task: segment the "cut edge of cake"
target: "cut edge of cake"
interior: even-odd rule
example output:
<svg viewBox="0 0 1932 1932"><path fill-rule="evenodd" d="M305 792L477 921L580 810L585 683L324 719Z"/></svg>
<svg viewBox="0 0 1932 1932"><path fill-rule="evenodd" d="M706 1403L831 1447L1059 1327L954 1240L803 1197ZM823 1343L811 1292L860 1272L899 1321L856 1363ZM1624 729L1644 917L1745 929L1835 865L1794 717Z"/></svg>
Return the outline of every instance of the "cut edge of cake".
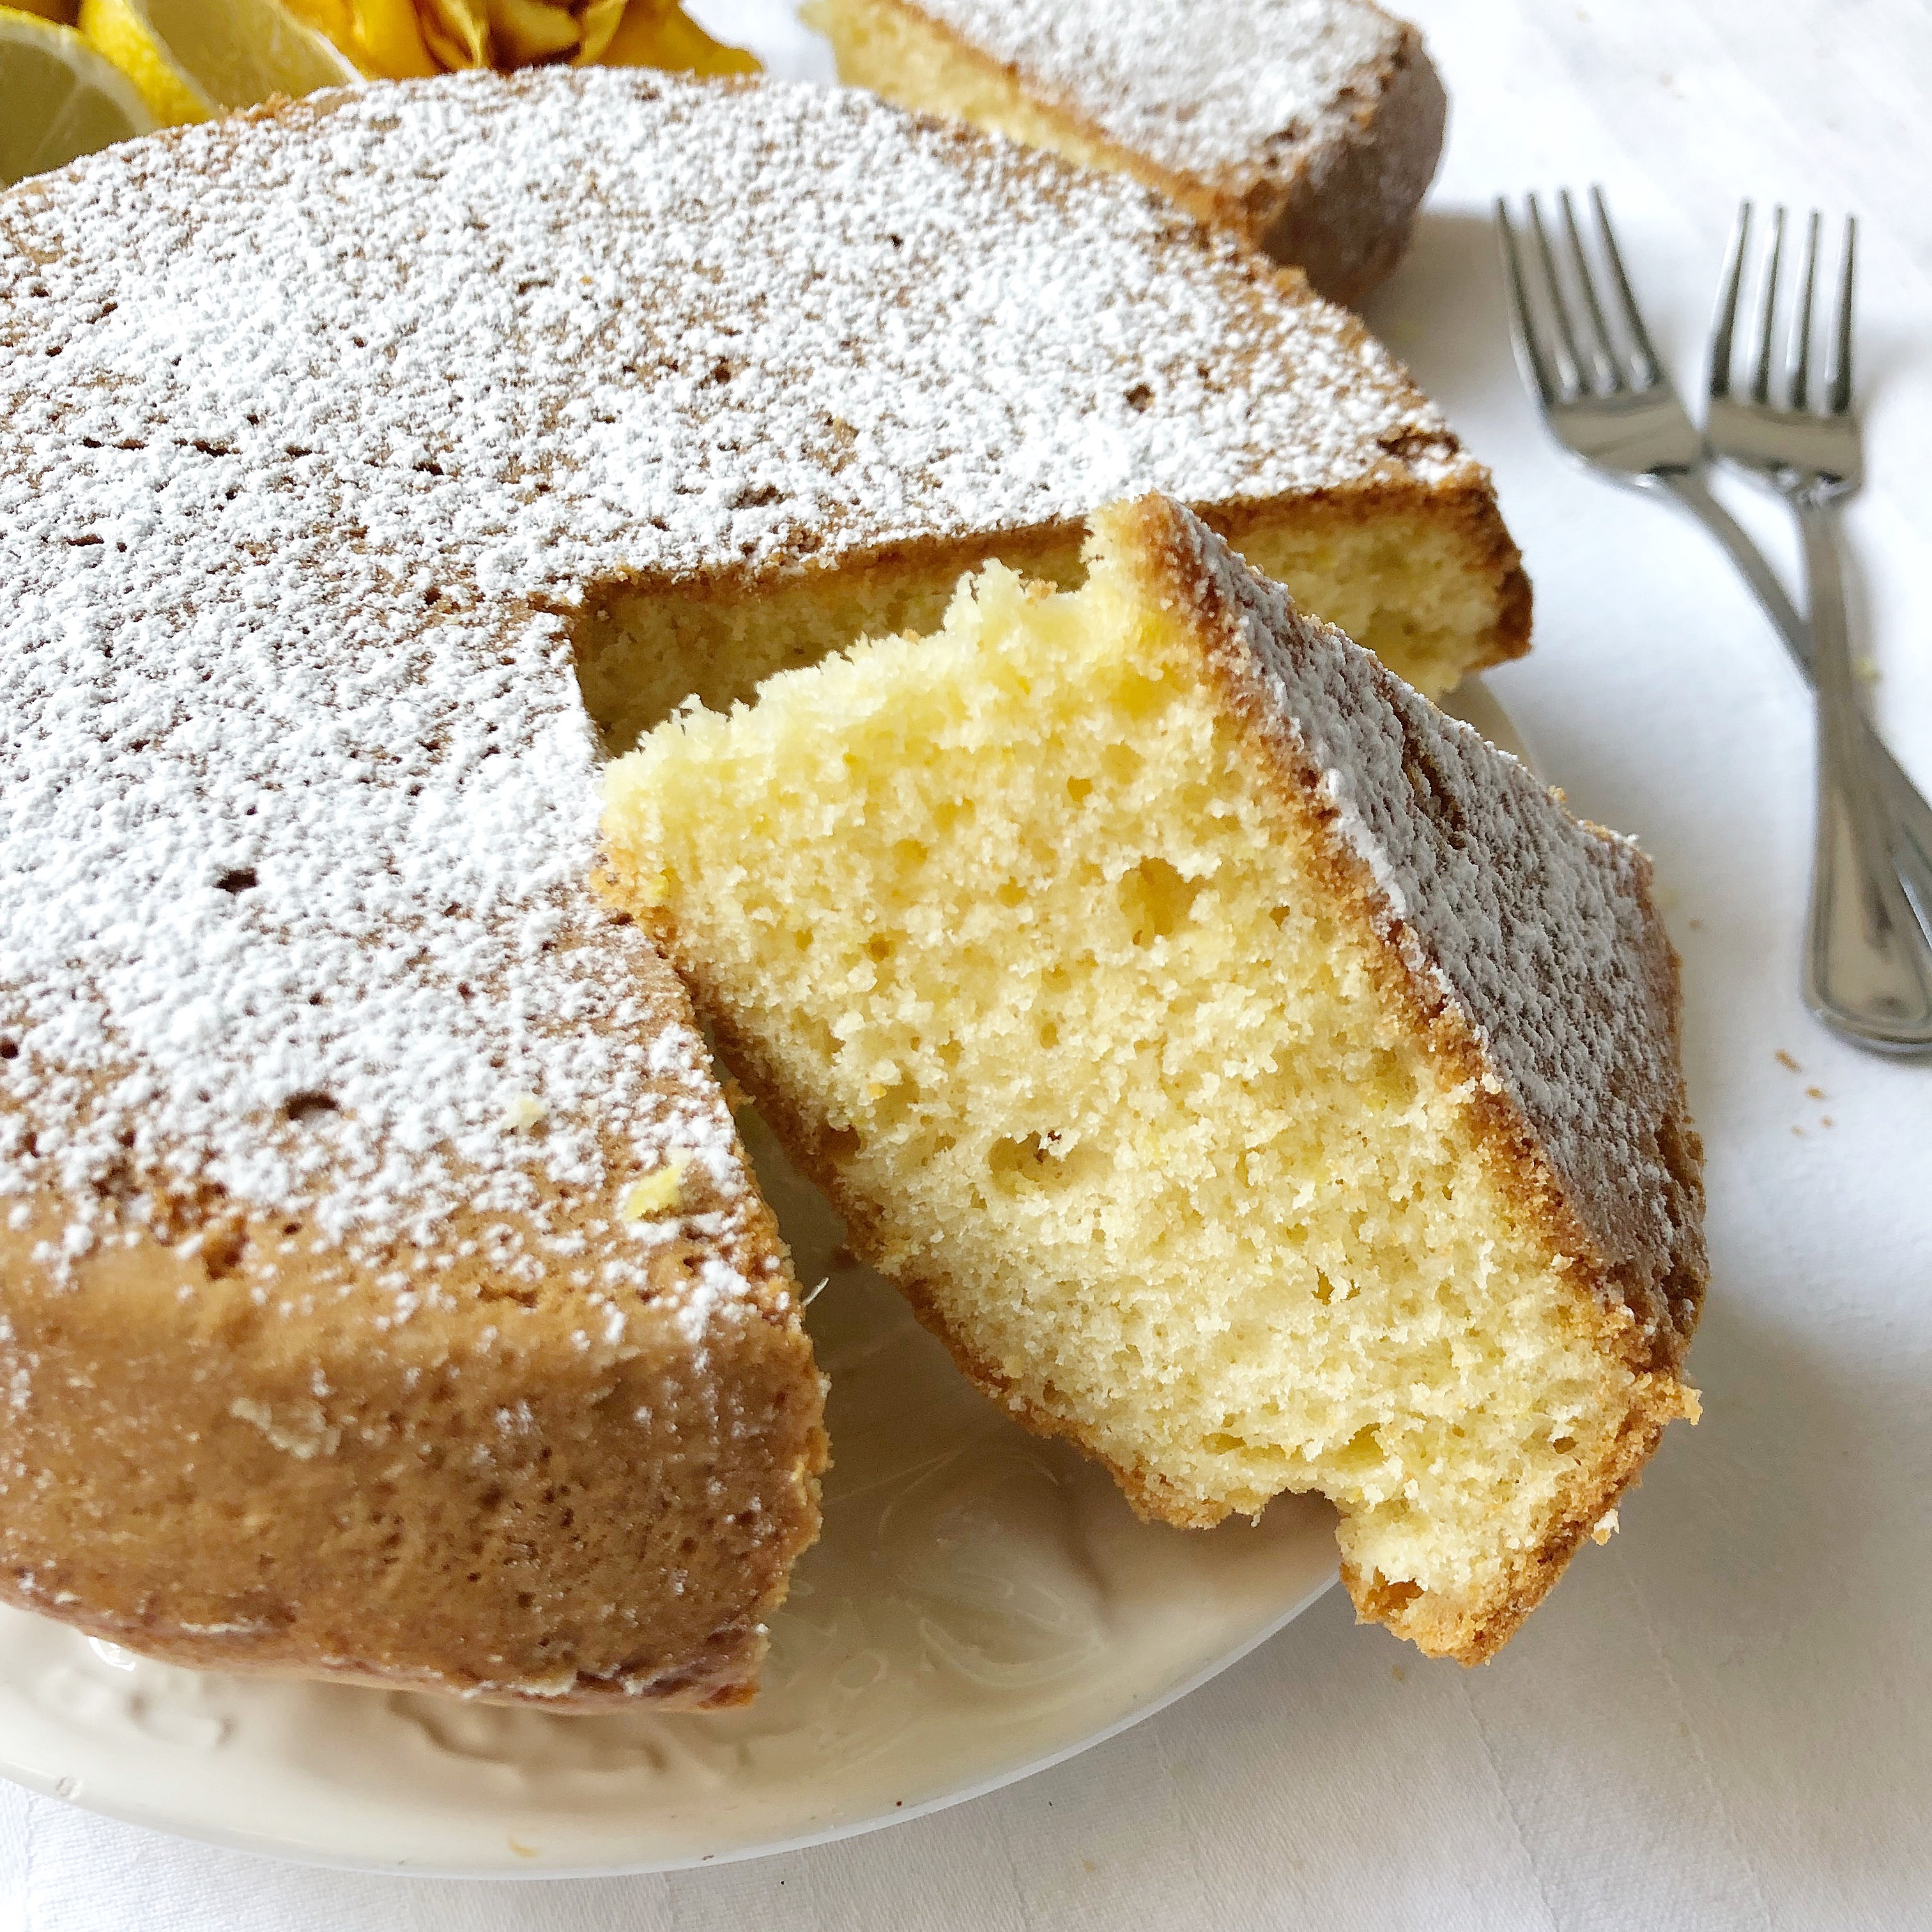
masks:
<svg viewBox="0 0 1932 1932"><path fill-rule="evenodd" d="M750 698L767 676L813 664L864 638L937 628L962 577L995 561L1062 589L1077 588L1086 574L1087 524L1071 519L1052 524L914 540L777 568L608 579L590 586L580 603L560 610L586 709L608 752L620 755L692 695L713 710ZM1300 604L1345 630L1428 697L1438 698L1467 676L1522 656L1530 650L1533 592L1486 478L1433 482L1407 466L1411 459L1453 456L1459 446L1445 433L1437 448L1396 452L1402 466L1359 484L1270 500L1231 500L1194 506L1195 513L1265 576L1284 585Z"/></svg>
<svg viewBox="0 0 1932 1932"><path fill-rule="evenodd" d="M1679 1370L1705 1286L1698 1142L1688 1120L1678 1057L1676 961L1648 897L1648 864L1629 842L1577 822L1521 767L1430 707L1340 634L1298 614L1183 508L1156 497L1104 511L1094 518L1096 559L1135 578L1136 593L1179 616L1258 766L1306 838L1331 906L1369 964L1376 1000L1420 1045L1435 1078L1468 1102L1481 1162L1519 1240L1544 1256L1562 1344L1602 1372L1589 1450L1537 1516L1534 1538L1495 1558L1486 1582L1460 1597L1378 1572L1372 1540L1353 1548L1345 1515L1343 1576L1360 1614L1466 1664L1486 1660L1547 1592L1584 1538L1608 1534L1616 1505L1673 1418L1697 1412ZM1179 1524L1208 1525L1233 1509L1257 1510L1266 1495L1202 1496L1135 1458L983 1345L950 1285L858 1170L864 1138L783 1065L770 1035L723 986L704 934L684 932L652 857L646 750L612 768L605 824L616 893L658 936L692 984L700 1009L775 1128L849 1220L855 1247L884 1267L974 1381L1034 1429L1070 1436L1109 1464L1141 1514ZM1432 838L1452 860L1466 781L1454 768L1460 760L1574 861L1562 885L1600 898L1586 942L1618 954L1600 964L1618 994L1606 1010L1559 1014L1561 1037L1540 1040L1467 947L1450 958L1414 867ZM655 742L744 724L753 711L724 721L694 714L663 728ZM1540 889L1526 859L1510 899L1533 904ZM1372 799L1360 778L1379 767L1402 791Z"/></svg>

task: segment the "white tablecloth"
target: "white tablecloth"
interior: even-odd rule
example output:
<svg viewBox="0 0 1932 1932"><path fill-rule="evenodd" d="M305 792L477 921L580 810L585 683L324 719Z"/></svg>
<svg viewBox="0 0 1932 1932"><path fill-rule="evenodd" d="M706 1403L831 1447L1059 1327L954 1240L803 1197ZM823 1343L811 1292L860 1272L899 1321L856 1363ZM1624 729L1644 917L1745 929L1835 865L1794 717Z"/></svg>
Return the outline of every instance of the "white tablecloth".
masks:
<svg viewBox="0 0 1932 1932"><path fill-rule="evenodd" d="M1450 150L1412 254L1370 316L1494 470L1538 591L1535 652L1493 685L1580 810L1640 835L1656 858L1685 972L1689 1080L1707 1145L1714 1282L1691 1366L1706 1397L1702 1426L1674 1430L1607 1549L1586 1549L1559 1589L1492 1666L1468 1672L1354 1625L1339 1592L1205 1690L1087 1756L988 1798L863 1840L722 1869L612 1881L490 1885L364 1877L302 1869L172 1841L0 1787L0 1907L23 1932L692 1932L736 1927L961 1932L1118 1927L1824 1928L1932 1924L1932 1069L1888 1066L1834 1043L1807 1019L1796 994L1812 787L1808 705L1764 623L1702 536L1670 512L1573 472L1542 439L1511 370L1486 207L1498 189L1601 181L1666 352L1692 381L1729 220L1741 194L1862 217L1862 365L1873 482L1851 514L1858 622L1894 746L1932 784L1932 595L1922 563L1932 508L1932 19L1912 0L1409 0L1453 94Z"/></svg>

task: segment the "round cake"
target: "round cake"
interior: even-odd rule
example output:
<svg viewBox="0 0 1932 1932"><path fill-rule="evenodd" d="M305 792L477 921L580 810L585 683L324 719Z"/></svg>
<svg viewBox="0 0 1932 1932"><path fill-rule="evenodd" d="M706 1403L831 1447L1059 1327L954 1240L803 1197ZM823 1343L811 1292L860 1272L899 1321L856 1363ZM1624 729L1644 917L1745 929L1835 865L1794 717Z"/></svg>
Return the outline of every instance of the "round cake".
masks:
<svg viewBox="0 0 1932 1932"><path fill-rule="evenodd" d="M0 1596L160 1657L585 1707L644 1696L703 1706L750 1695L768 1617L817 1524L822 1396L793 1280L681 988L650 944L591 892L601 759L692 692L729 697L777 666L938 612L961 569L998 554L1040 575L1076 570L1083 512L1129 486L1164 487L1279 570L1426 682L1523 648L1528 596L1484 474L1378 346L1293 278L1119 179L1102 179L848 93L588 70L367 87L118 148L0 197L0 673L7 715L0 910Z"/></svg>

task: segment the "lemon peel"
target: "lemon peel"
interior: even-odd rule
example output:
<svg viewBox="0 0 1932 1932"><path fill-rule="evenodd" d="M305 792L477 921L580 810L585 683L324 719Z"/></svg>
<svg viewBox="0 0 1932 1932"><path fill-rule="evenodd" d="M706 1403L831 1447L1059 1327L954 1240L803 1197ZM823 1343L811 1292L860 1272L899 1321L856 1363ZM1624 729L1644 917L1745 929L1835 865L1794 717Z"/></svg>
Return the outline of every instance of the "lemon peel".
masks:
<svg viewBox="0 0 1932 1932"><path fill-rule="evenodd" d="M278 94L296 97L360 78L332 41L276 0L81 0L78 26L89 44L133 81L155 120L167 125L206 120L225 111L251 106Z"/></svg>
<svg viewBox="0 0 1932 1932"><path fill-rule="evenodd" d="M682 1195L682 1178L689 1165L688 1156L675 1154L664 1166L644 1177L627 1190L621 1202L620 1214L624 1221L633 1222L661 1217L678 1207Z"/></svg>

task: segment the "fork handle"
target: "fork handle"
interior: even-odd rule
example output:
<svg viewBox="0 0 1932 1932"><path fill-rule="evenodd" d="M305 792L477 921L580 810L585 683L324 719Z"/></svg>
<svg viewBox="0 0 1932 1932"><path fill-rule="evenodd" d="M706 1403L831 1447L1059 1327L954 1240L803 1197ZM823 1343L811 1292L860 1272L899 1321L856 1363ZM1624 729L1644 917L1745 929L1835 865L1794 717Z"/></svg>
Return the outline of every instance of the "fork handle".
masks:
<svg viewBox="0 0 1932 1932"><path fill-rule="evenodd" d="M1717 537L1777 629L1795 664L1809 682L1814 680L1811 628L1791 602L1768 561L1746 532L1711 492L1700 472L1681 470L1657 474L1656 482ZM1922 924L1932 929L1932 806L1896 760L1860 710L1855 707L1860 761L1875 773L1890 824L1892 859Z"/></svg>
<svg viewBox="0 0 1932 1932"><path fill-rule="evenodd" d="M1856 1044L1885 1052L1932 1051L1932 947L1895 871L1876 769L1868 760L1851 662L1834 512L1820 494L1799 489L1792 494L1802 538L1818 709L1818 814L1806 948L1804 994L1808 1005L1827 1024Z"/></svg>

